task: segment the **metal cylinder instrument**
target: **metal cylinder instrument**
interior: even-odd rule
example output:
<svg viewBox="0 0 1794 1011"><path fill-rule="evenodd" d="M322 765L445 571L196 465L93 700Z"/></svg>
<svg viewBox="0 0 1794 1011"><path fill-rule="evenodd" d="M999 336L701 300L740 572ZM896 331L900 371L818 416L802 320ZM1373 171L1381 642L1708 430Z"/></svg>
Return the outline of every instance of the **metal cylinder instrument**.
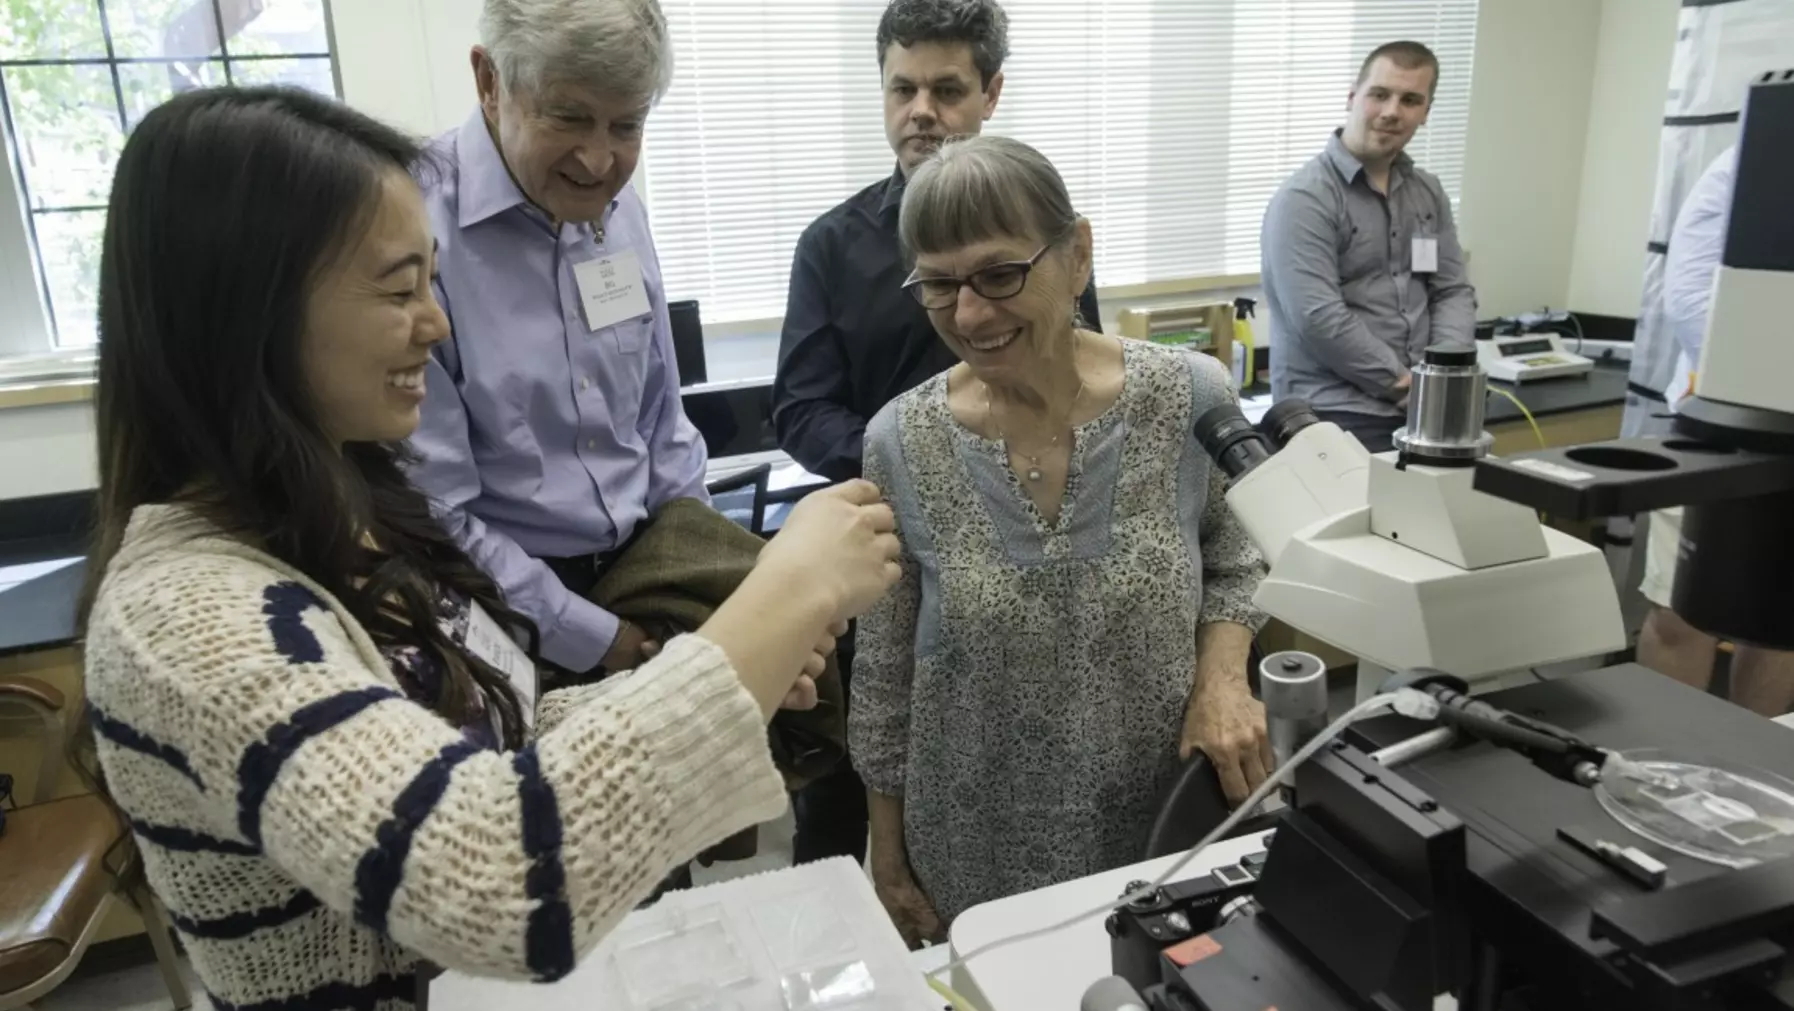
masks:
<svg viewBox="0 0 1794 1011"><path fill-rule="evenodd" d="M1259 667L1260 690L1266 713L1268 731L1276 763L1280 767L1328 724L1328 696L1325 664L1313 654L1299 651L1283 651L1264 658Z"/></svg>
<svg viewBox="0 0 1794 1011"><path fill-rule="evenodd" d="M1438 466L1469 466L1489 453L1494 438L1483 430L1488 380L1474 349L1456 350L1436 347L1427 349L1422 363L1412 368L1408 417L1405 427L1394 434L1393 443L1405 458Z"/></svg>

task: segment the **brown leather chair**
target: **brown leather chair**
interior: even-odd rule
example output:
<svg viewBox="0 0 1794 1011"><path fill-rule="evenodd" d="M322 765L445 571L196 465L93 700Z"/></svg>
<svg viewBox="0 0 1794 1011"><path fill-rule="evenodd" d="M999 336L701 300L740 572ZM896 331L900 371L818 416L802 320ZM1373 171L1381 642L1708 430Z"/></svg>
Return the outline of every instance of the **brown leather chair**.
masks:
<svg viewBox="0 0 1794 1011"><path fill-rule="evenodd" d="M128 901L139 911L176 1011L192 1005L163 911L145 886L123 891L105 860L122 832L118 820L103 800L91 794L51 801L62 753L64 697L55 687L30 677L0 677L0 709L22 709L39 717L44 725L42 759L31 803L8 813L5 833L0 840L0 964L0 1011L19 1011L58 986L73 972L114 901Z"/></svg>

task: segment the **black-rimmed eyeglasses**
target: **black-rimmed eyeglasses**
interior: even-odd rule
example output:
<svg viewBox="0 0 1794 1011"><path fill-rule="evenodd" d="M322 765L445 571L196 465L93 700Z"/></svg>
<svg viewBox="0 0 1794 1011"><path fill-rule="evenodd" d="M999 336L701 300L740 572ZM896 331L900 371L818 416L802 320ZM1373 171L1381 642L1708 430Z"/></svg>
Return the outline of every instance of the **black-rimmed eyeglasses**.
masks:
<svg viewBox="0 0 1794 1011"><path fill-rule="evenodd" d="M991 301L1012 298L1023 290L1032 268L1051 246L1050 242L1026 260L1004 262L984 266L966 277L936 276L918 277L913 273L903 286L925 309L942 310L951 308L957 303L961 288L968 285L980 296Z"/></svg>

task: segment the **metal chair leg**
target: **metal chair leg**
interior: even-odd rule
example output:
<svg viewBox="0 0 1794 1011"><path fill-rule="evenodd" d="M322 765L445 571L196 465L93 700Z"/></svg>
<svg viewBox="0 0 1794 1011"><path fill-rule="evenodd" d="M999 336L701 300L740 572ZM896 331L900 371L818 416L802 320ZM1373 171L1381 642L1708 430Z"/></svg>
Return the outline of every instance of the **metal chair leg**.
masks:
<svg viewBox="0 0 1794 1011"><path fill-rule="evenodd" d="M173 1001L174 1011L185 1011L192 1006L192 999L181 970L181 963L175 948L166 915L160 904L146 886L139 885L133 889L131 897L139 912L152 945L162 977Z"/></svg>

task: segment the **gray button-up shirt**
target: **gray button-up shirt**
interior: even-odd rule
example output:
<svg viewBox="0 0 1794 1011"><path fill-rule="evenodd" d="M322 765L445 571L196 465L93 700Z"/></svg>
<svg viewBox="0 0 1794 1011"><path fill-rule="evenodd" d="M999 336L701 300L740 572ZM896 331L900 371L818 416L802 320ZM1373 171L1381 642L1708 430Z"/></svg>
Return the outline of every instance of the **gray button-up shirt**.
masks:
<svg viewBox="0 0 1794 1011"><path fill-rule="evenodd" d="M1387 197L1374 190L1363 167L1335 132L1325 151L1306 164L1280 188L1267 209L1261 236L1262 281L1273 327L1272 380L1274 400L1300 396L1317 409L1400 417L1392 388L1429 345L1473 346L1476 297L1466 275L1449 201L1436 177L1416 167L1406 154L1398 156L1390 174ZM1437 239L1437 272L1412 272L1412 239L1417 236Z"/></svg>

